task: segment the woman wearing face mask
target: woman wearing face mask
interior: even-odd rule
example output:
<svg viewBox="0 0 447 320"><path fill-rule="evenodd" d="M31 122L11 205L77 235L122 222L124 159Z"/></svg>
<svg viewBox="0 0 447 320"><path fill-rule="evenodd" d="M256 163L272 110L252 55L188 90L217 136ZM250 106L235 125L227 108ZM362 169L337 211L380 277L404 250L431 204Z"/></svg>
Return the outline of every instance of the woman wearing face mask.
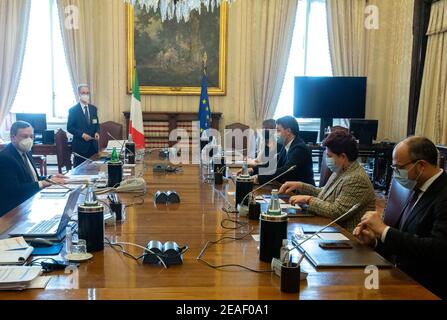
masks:
<svg viewBox="0 0 447 320"><path fill-rule="evenodd" d="M371 182L365 171L357 161L358 153L358 147L354 137L350 134L342 131L334 131L323 142L323 146L326 147L327 157L327 166L332 172L331 176L326 184L323 188L317 188L311 185L300 182L287 182L279 190L280 193L295 194L290 199L290 204L304 204L308 206L307 210L312 213L332 219L335 219L341 216L355 205L360 203L360 207L349 216L340 221L339 224L349 231L352 231L360 221L363 214L367 211L375 210L375 196Z"/></svg>

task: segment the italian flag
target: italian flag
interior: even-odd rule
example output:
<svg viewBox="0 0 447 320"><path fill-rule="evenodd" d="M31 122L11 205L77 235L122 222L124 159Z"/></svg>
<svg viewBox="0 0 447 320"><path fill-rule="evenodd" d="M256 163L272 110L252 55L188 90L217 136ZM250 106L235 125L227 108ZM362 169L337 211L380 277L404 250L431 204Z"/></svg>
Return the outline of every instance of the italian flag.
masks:
<svg viewBox="0 0 447 320"><path fill-rule="evenodd" d="M129 133L131 134L137 150L145 149L144 133L144 129L142 115L141 101L137 71L135 68L135 74L133 86L133 91L131 103L130 122L129 129Z"/></svg>

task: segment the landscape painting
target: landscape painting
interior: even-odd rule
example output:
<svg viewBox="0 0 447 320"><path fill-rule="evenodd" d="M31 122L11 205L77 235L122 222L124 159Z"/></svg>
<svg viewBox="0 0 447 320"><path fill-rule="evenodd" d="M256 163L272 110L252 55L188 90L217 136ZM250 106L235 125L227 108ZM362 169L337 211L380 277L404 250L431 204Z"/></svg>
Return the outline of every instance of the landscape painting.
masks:
<svg viewBox="0 0 447 320"><path fill-rule="evenodd" d="M135 66L138 73L141 94L190 95L200 95L201 81L203 73L204 57L206 57L206 71L208 79L208 89L209 95L224 95L226 87L226 48L227 6L224 4L211 12L202 7L201 14L193 10L189 22L178 22L175 18L171 20L161 21L160 13L146 10L137 6L133 8L128 4L128 91L131 92L133 83Z"/></svg>

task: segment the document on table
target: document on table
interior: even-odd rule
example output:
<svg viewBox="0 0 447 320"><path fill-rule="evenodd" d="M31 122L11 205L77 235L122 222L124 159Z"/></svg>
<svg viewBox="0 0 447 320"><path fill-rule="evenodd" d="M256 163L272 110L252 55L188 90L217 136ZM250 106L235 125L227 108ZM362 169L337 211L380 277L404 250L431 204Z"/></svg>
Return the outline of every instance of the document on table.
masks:
<svg viewBox="0 0 447 320"><path fill-rule="evenodd" d="M23 237L13 237L15 238L10 238L2 240L0 240L0 251L6 251L10 250L23 249L28 247L29 246Z"/></svg>
<svg viewBox="0 0 447 320"><path fill-rule="evenodd" d="M349 239L342 234L340 233L321 233L317 235L319 238L325 241L348 241Z"/></svg>
<svg viewBox="0 0 447 320"><path fill-rule="evenodd" d="M41 267L33 266L34 267L20 266L0 266L0 290L19 290L30 289L45 288L51 278L52 277L40 277L41 271Z"/></svg>

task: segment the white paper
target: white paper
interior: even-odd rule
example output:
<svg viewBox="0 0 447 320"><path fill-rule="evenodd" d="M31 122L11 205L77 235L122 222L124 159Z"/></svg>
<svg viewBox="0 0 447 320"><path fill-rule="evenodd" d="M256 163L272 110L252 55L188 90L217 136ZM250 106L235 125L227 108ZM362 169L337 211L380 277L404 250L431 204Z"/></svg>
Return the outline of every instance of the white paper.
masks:
<svg viewBox="0 0 447 320"><path fill-rule="evenodd" d="M35 248L28 246L27 248L23 249L4 251L0 251L0 265L20 265L24 264Z"/></svg>
<svg viewBox="0 0 447 320"><path fill-rule="evenodd" d="M284 204L280 204L280 207L283 209L287 209L291 208L299 210L301 210L301 207L298 205L293 205L285 203Z"/></svg>
<svg viewBox="0 0 447 320"><path fill-rule="evenodd" d="M342 234L340 233L321 233L317 235L319 238L325 241L345 241L350 240Z"/></svg>
<svg viewBox="0 0 447 320"><path fill-rule="evenodd" d="M21 283L25 282L29 282L33 280L40 275L41 271L41 267L33 266L35 267L19 266L0 266L0 284Z"/></svg>
<svg viewBox="0 0 447 320"><path fill-rule="evenodd" d="M74 176L69 176L69 179L67 180L66 181L67 184L71 184L86 183L95 180L100 180L101 177L98 175L72 175Z"/></svg>
<svg viewBox="0 0 447 320"><path fill-rule="evenodd" d="M27 242L25 241L23 237L13 237L15 238L10 238L2 240L0 240L0 251L12 250L19 249L27 248L28 246Z"/></svg>
<svg viewBox="0 0 447 320"><path fill-rule="evenodd" d="M30 282L30 284L25 288L28 289L45 289L52 277L50 276L39 276Z"/></svg>
<svg viewBox="0 0 447 320"><path fill-rule="evenodd" d="M252 235L252 238L257 242L261 241L260 240L260 235Z"/></svg>

